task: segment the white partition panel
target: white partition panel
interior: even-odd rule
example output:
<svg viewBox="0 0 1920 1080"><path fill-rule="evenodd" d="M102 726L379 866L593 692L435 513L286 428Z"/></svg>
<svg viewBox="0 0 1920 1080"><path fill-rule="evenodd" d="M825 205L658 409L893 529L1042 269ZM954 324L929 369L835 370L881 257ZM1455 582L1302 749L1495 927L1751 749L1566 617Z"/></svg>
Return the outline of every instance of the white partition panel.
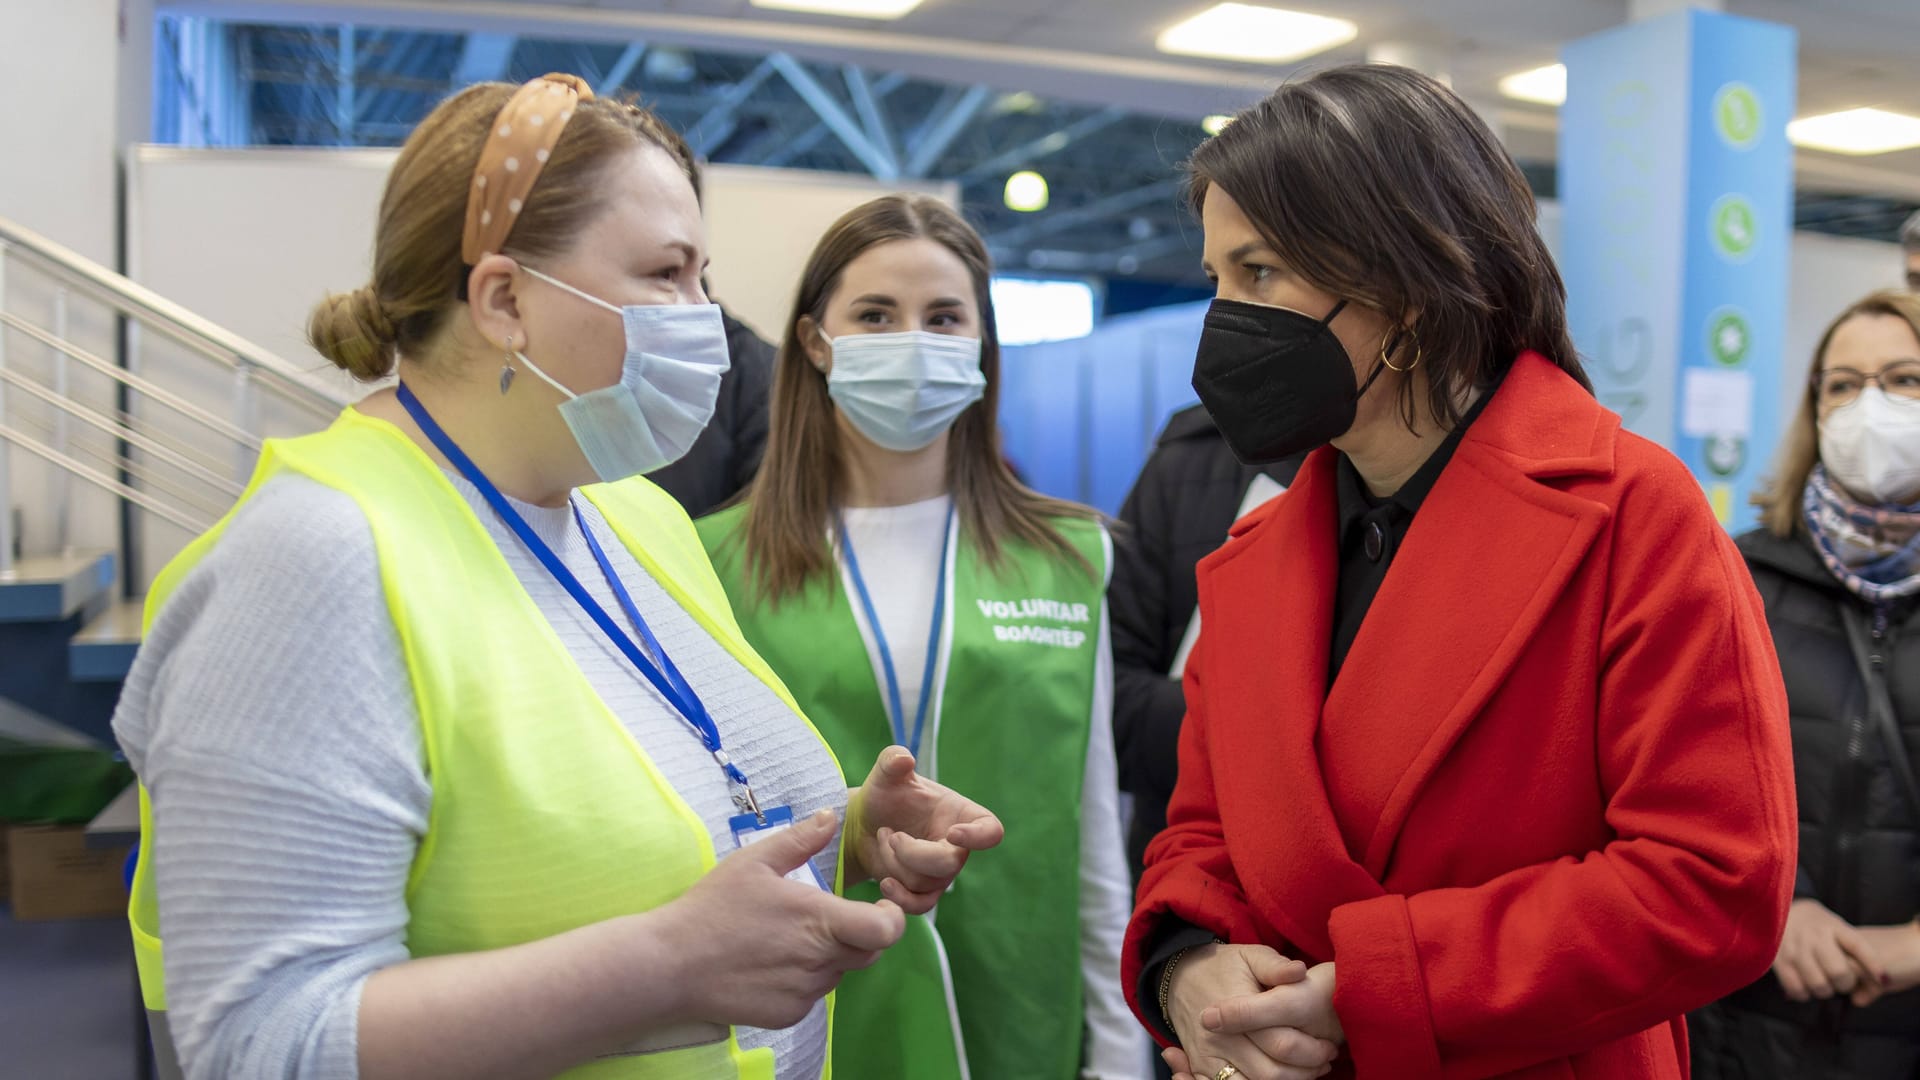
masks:
<svg viewBox="0 0 1920 1080"><path fill-rule="evenodd" d="M733 313L772 341L784 327L806 259L826 229L844 213L878 196L896 191L915 191L957 205L959 188L951 182L888 184L863 176L788 169L711 165L702 172L712 267L709 280L714 293Z"/></svg>
<svg viewBox="0 0 1920 1080"><path fill-rule="evenodd" d="M351 393L352 382L306 346L304 332L309 310L330 291L348 291L368 282L378 205L395 152L369 149L279 149L211 150L140 145L130 156L127 217L129 277L283 358L338 394Z"/></svg>

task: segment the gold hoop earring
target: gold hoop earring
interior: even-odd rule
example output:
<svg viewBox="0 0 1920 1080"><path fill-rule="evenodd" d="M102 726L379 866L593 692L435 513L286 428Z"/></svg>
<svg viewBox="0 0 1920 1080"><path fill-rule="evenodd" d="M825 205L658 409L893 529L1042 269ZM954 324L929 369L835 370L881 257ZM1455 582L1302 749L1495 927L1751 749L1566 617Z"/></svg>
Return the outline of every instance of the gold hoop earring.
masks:
<svg viewBox="0 0 1920 1080"><path fill-rule="evenodd" d="M1381 363L1391 370L1397 373L1404 373L1411 372L1419 366L1424 356L1423 347L1416 341L1416 354L1412 363L1404 368L1395 366L1389 358L1390 350L1387 341L1383 339L1380 356ZM1397 335L1395 343L1397 346Z"/></svg>
<svg viewBox="0 0 1920 1080"><path fill-rule="evenodd" d="M514 358L513 343L513 338L511 334L506 337L504 361L499 378L499 391L503 396L507 394L516 374L516 370L512 362Z"/></svg>

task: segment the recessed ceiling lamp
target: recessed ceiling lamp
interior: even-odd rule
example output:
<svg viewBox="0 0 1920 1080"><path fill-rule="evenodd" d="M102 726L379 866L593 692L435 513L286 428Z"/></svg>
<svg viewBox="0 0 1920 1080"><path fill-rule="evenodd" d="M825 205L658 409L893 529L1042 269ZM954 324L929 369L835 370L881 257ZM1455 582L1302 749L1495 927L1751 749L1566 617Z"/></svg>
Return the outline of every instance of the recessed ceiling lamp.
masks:
<svg viewBox="0 0 1920 1080"><path fill-rule="evenodd" d="M1798 146L1850 155L1872 155L1920 147L1920 117L1868 107L1801 118L1790 122L1787 129L1790 140Z"/></svg>
<svg viewBox="0 0 1920 1080"><path fill-rule="evenodd" d="M1036 95L1028 91L1017 91L1001 95L994 103L990 110L996 115L1013 114L1027 114L1036 113L1042 110L1043 104Z"/></svg>
<svg viewBox="0 0 1920 1080"><path fill-rule="evenodd" d="M1258 63L1283 63L1315 54L1353 40L1358 32L1356 25L1347 20L1258 5L1239 3L1221 3L1161 32L1156 43L1160 51L1172 54Z"/></svg>
<svg viewBox="0 0 1920 1080"><path fill-rule="evenodd" d="M1506 76L1499 81L1500 92L1510 98L1542 105L1559 106L1564 104L1566 96L1567 74L1564 65L1553 64Z"/></svg>
<svg viewBox="0 0 1920 1080"><path fill-rule="evenodd" d="M1020 171L1011 175L1006 182L1003 194L1005 205L1013 211L1030 213L1045 209L1049 202L1049 186L1043 175L1033 171Z"/></svg>
<svg viewBox="0 0 1920 1080"><path fill-rule="evenodd" d="M775 10L879 19L896 19L910 12L919 6L923 0L752 0L752 6Z"/></svg>

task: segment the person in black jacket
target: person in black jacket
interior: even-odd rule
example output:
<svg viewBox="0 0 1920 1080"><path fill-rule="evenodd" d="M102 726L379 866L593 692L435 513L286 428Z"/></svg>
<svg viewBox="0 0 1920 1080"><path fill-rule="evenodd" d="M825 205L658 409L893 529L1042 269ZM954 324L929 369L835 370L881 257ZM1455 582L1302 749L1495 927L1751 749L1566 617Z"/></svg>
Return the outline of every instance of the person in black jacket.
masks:
<svg viewBox="0 0 1920 1080"><path fill-rule="evenodd" d="M1166 808L1175 784L1177 742L1185 707L1179 673L1194 635L1197 604L1195 568L1199 560L1225 543L1232 522L1290 483L1301 459L1297 456L1267 467L1244 465L1234 456L1205 410L1196 404L1171 416L1119 513L1124 527L1116 532L1116 561L1109 596L1115 679L1114 726L1120 788L1133 798L1127 848L1134 881L1139 882L1146 845L1166 825Z"/></svg>
<svg viewBox="0 0 1920 1080"><path fill-rule="evenodd" d="M675 498L691 518L698 518L720 508L746 487L758 471L768 433L768 405L776 348L722 307L722 316L731 364L723 379L714 414L686 455L647 477ZM696 199L705 204L701 163L689 144L676 132L661 125L669 150L689 173ZM711 289L702 275L702 289L711 297Z"/></svg>
<svg viewBox="0 0 1920 1080"><path fill-rule="evenodd" d="M1691 1017L1694 1076L1708 1080L1920 1080L1920 794L1913 777L1920 754L1920 295L1883 291L1850 307L1828 330L1816 353L1807 395L1787 437L1773 487L1761 497L1765 526L1738 539L1765 603L1790 701L1800 824L1800 871L1783 943L1770 976Z"/></svg>
<svg viewBox="0 0 1920 1080"><path fill-rule="evenodd" d="M716 510L745 488L757 472L766 442L768 427L768 404L775 349L723 308L722 313L731 363L723 378L713 417L684 457L647 477L674 497L693 519Z"/></svg>

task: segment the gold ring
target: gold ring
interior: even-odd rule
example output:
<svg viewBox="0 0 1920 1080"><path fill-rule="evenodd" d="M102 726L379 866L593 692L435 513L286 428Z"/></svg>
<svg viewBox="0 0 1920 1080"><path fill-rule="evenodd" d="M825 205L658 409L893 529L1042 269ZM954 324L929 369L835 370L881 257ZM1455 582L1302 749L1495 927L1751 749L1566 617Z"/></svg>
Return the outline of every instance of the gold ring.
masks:
<svg viewBox="0 0 1920 1080"><path fill-rule="evenodd" d="M1242 1075L1240 1071L1234 1066L1230 1064L1224 1066L1213 1075L1213 1080L1231 1080L1231 1078Z"/></svg>

